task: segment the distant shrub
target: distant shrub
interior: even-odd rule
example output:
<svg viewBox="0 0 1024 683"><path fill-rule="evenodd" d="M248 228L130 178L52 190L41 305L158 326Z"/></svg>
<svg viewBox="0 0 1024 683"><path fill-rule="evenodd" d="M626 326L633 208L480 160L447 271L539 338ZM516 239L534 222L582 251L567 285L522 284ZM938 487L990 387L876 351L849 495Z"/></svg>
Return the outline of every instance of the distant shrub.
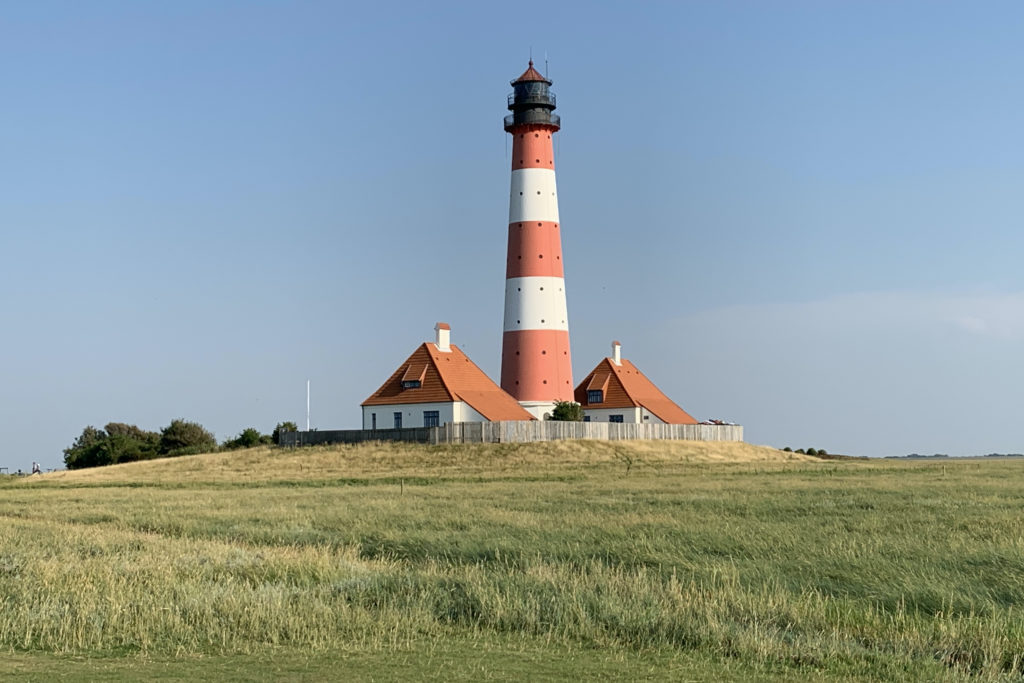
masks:
<svg viewBox="0 0 1024 683"><path fill-rule="evenodd" d="M807 455L811 455L814 456L818 455L818 451L814 448L807 448L806 453Z"/></svg>
<svg viewBox="0 0 1024 683"><path fill-rule="evenodd" d="M160 432L159 449L160 454L173 456L184 455L214 451L217 446L214 436L198 423L186 421L182 419L175 419Z"/></svg>
<svg viewBox="0 0 1024 683"><path fill-rule="evenodd" d="M818 451L818 455L821 456L828 455L828 452L824 449L819 449Z"/></svg>
<svg viewBox="0 0 1024 683"><path fill-rule="evenodd" d="M159 434L143 430L134 425L113 422L107 424L104 429L97 429L91 426L85 428L72 445L63 451L65 464L68 469L76 469L136 461L158 457Z"/></svg>
<svg viewBox="0 0 1024 683"><path fill-rule="evenodd" d="M230 450L245 448L250 448L262 444L270 443L273 438L269 435L264 435L254 428L247 428L240 433L236 438L225 441L221 447Z"/></svg>
<svg viewBox="0 0 1024 683"><path fill-rule="evenodd" d="M805 451L802 449L798 449L794 452L800 454L805 454Z"/></svg>
<svg viewBox="0 0 1024 683"><path fill-rule="evenodd" d="M792 449L789 447L787 446L782 449L785 452L792 452Z"/></svg>

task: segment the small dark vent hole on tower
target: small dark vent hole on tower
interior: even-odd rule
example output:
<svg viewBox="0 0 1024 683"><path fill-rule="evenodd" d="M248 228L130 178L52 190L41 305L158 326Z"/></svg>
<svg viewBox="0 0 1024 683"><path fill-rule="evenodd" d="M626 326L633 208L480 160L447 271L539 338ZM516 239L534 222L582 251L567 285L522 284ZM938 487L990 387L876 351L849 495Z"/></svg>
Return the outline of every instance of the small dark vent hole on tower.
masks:
<svg viewBox="0 0 1024 683"><path fill-rule="evenodd" d="M544 290L544 287L541 287L539 288L541 292L542 291Z"/></svg>
<svg viewBox="0 0 1024 683"><path fill-rule="evenodd" d="M542 355L546 355L546 350L542 350Z"/></svg>
<svg viewBox="0 0 1024 683"><path fill-rule="evenodd" d="M546 321L543 319L541 319L541 323L543 323Z"/></svg>
<svg viewBox="0 0 1024 683"><path fill-rule="evenodd" d="M535 159L535 163L539 163L540 161L539 157L538 159Z"/></svg>
<svg viewBox="0 0 1024 683"><path fill-rule="evenodd" d="M521 190L519 194L521 195L519 196L523 196L523 194L524 194Z"/></svg>
<svg viewBox="0 0 1024 683"><path fill-rule="evenodd" d="M541 191L537 191L537 195L541 195Z"/></svg>
<svg viewBox="0 0 1024 683"><path fill-rule="evenodd" d="M516 355L519 356L520 354L520 352L518 351L516 351Z"/></svg>
<svg viewBox="0 0 1024 683"><path fill-rule="evenodd" d="M543 380L543 384L547 384L547 380Z"/></svg>
<svg viewBox="0 0 1024 683"><path fill-rule="evenodd" d="M516 289L518 290L516 291L521 291L521 287L520 287Z"/></svg>
<svg viewBox="0 0 1024 683"><path fill-rule="evenodd" d="M539 133L535 133L535 138L539 138Z"/></svg>
<svg viewBox="0 0 1024 683"><path fill-rule="evenodd" d="M542 253L540 256L539 254L539 258L541 258L542 260L543 256Z"/></svg>

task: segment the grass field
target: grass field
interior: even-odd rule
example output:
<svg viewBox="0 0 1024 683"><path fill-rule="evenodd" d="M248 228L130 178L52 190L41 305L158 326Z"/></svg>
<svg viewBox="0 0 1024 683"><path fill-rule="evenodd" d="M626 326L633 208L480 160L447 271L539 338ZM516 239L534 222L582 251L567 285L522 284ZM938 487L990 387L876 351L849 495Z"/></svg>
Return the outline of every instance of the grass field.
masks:
<svg viewBox="0 0 1024 683"><path fill-rule="evenodd" d="M926 462L826 461L743 444L560 442L482 446L369 445L289 451L251 450L0 481L0 673L27 679L425 680L1021 680L1024 676L1024 462L1017 460Z"/></svg>

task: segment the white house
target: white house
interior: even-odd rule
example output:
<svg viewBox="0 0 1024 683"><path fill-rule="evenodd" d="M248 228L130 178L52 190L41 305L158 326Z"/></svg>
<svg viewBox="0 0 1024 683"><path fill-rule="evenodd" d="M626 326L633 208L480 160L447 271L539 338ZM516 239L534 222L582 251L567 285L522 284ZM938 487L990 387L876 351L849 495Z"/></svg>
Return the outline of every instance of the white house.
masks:
<svg viewBox="0 0 1024 683"><path fill-rule="evenodd" d="M602 360L575 389L575 400L583 408L585 421L604 422L687 424L698 424L696 420L671 400L638 369L628 360L621 358L621 344L616 341L612 343L612 356Z"/></svg>
<svg viewBox="0 0 1024 683"><path fill-rule="evenodd" d="M423 343L398 368L381 387L361 404L363 430L437 426L450 422L474 422L536 419L496 384L457 347L450 343L450 326L444 322L435 325L436 341Z"/></svg>

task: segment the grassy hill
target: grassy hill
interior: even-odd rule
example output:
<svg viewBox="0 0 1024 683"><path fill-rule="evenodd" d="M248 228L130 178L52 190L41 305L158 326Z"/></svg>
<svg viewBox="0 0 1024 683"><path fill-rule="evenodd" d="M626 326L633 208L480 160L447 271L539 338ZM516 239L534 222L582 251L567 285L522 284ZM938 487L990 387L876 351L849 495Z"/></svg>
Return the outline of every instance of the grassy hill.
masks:
<svg viewBox="0 0 1024 683"><path fill-rule="evenodd" d="M320 680L324 678L462 680L652 679L1019 680L1024 672L1024 581L1022 462L824 461L745 444L673 442L554 442L467 446L366 445L289 451L261 449L54 474L0 483L0 669L33 678Z"/></svg>
<svg viewBox="0 0 1024 683"><path fill-rule="evenodd" d="M50 473L44 478L47 483L58 481L70 484L103 483L108 484L175 483L319 481L350 477L441 476L466 476L495 477L512 470L520 473L545 471L564 472L570 469L635 464L639 467L656 467L683 465L689 463L761 463L771 464L816 461L813 457L750 444L731 442L653 441L551 441L528 444L466 444L431 446L396 443L369 443L347 446L326 446L292 449L266 447L189 457L130 463L117 466ZM41 483L44 479L38 477L27 481Z"/></svg>

